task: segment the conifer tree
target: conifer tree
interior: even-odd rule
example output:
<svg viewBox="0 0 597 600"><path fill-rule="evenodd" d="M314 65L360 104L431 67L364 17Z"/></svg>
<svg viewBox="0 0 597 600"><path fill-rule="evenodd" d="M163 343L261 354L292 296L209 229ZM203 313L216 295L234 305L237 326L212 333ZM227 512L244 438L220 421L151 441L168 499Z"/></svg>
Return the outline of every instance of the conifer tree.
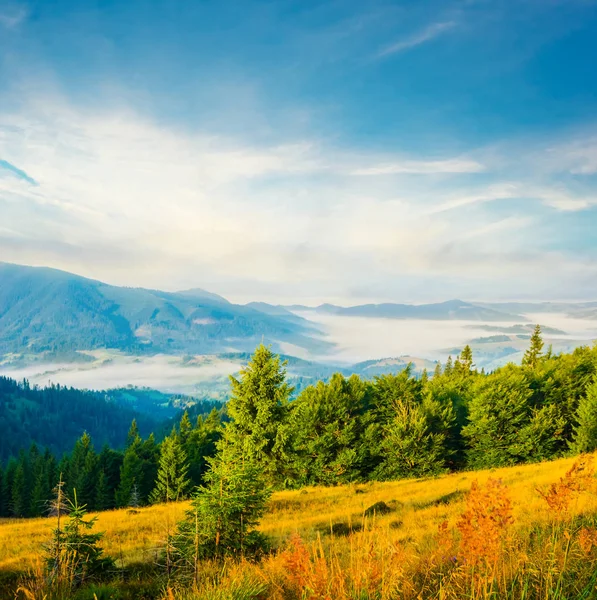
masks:
<svg viewBox="0 0 597 600"><path fill-rule="evenodd" d="M134 486L138 487L139 483L143 478L143 462L141 456L142 441L138 435L133 442L128 447L125 452L123 462L120 471L120 482L115 497L117 507L124 507L129 506L131 499L131 494Z"/></svg>
<svg viewBox="0 0 597 600"><path fill-rule="evenodd" d="M76 442L70 457L66 480L68 493L71 494L73 489L77 489L80 503L93 508L96 494L95 488L97 476L97 456L95 452L91 438L87 432L84 432L82 436Z"/></svg>
<svg viewBox="0 0 597 600"><path fill-rule="evenodd" d="M193 487L199 486L203 481L203 477L207 467L207 458L213 457L216 453L216 445L221 437L222 430L221 419L218 410L214 408L206 417L198 416L197 418L196 425L191 432L183 446L183 448L187 456L189 465L189 478Z"/></svg>
<svg viewBox="0 0 597 600"><path fill-rule="evenodd" d="M99 474L96 486L96 496L94 504L97 511L101 511L109 509L113 506L112 497L114 496L110 492L108 480L103 469L98 472Z"/></svg>
<svg viewBox="0 0 597 600"><path fill-rule="evenodd" d="M586 393L580 400L577 412L577 424L574 431L574 440L572 444L573 451L578 453L593 452L597 449L597 375L587 388Z"/></svg>
<svg viewBox="0 0 597 600"><path fill-rule="evenodd" d="M179 435L180 441L183 447L186 445L193 429L190 419L188 415L188 411L185 410L179 424Z"/></svg>
<svg viewBox="0 0 597 600"><path fill-rule="evenodd" d="M398 401L395 406L395 414L392 421L387 427L381 444L383 451L383 461L375 472L375 476L384 479L397 479L405 477L418 477L428 475L436 475L447 471L447 466L452 454L449 442L450 432L455 418L451 405L442 405L429 394L421 403L407 399Z"/></svg>
<svg viewBox="0 0 597 600"><path fill-rule="evenodd" d="M51 578L63 577L66 571L68 575L68 584L72 587L77 587L110 568L115 567L112 559L103 557L103 549L98 545L104 534L100 532L90 532L94 525L97 517L87 520L85 518L87 514L86 507L78 502L76 490L73 490L73 500L66 500L68 516L68 520L62 529L59 525L54 532L53 539L47 548L46 561L47 570ZM58 503L63 501L57 498Z"/></svg>
<svg viewBox="0 0 597 600"><path fill-rule="evenodd" d="M197 490L193 499L191 510L187 512L186 517L179 525L174 544L179 554L188 562L196 565L199 559L208 558L221 558L232 555L241 556L255 553L264 547L265 538L255 529L263 514L271 492L266 483L262 466L250 457L250 449L233 448L225 442L220 445L220 450L216 457L209 459L210 467L205 476L206 483Z"/></svg>
<svg viewBox="0 0 597 600"><path fill-rule="evenodd" d="M125 448L129 448L140 436L139 434L138 427L136 419L133 419L130 428L128 432L126 441Z"/></svg>
<svg viewBox="0 0 597 600"><path fill-rule="evenodd" d="M0 517L9 516L4 512L4 508L6 501L6 496L4 478L4 470L0 463Z"/></svg>
<svg viewBox="0 0 597 600"><path fill-rule="evenodd" d="M186 497L190 484L188 477L188 467L187 458L178 435L174 429L169 437L165 438L160 447L160 455L159 464L155 486L150 496L150 501L154 503L183 500Z"/></svg>
<svg viewBox="0 0 597 600"><path fill-rule="evenodd" d="M541 357L544 345L541 333L541 328L539 324L537 324L531 337L530 342L530 347L525 353L522 360L522 365L527 367L532 370L536 368Z"/></svg>
<svg viewBox="0 0 597 600"><path fill-rule="evenodd" d="M21 452L19 460L14 474L14 478L12 483L11 502L11 514L16 517L24 517L28 516L28 508L29 504L27 480L27 467L24 452Z"/></svg>
<svg viewBox="0 0 597 600"><path fill-rule="evenodd" d="M239 379L230 376L232 392L227 408L230 419L224 429L224 438L228 446L241 448L248 453L248 458L253 458L262 465L267 479L272 483L280 481L280 473L283 463L288 442L285 426L287 422L289 398L293 390L286 382L285 363L281 363L279 357L274 355L270 349L261 344L256 350L247 366L241 370Z"/></svg>

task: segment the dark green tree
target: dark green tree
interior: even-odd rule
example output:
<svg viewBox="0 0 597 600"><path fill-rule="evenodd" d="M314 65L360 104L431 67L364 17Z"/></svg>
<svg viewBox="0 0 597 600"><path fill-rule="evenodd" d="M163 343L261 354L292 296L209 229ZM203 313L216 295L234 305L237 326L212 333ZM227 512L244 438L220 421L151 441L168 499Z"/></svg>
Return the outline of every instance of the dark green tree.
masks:
<svg viewBox="0 0 597 600"><path fill-rule="evenodd" d="M200 487L193 498L191 510L187 512L186 517L179 525L174 541L174 545L181 557L189 563L196 566L200 559L254 554L264 547L265 539L256 529L263 514L271 492L266 482L262 465L251 457L252 449L235 447L222 443L216 457L209 459L210 467L205 476L205 485Z"/></svg>
<svg viewBox="0 0 597 600"><path fill-rule="evenodd" d="M258 346L247 366L241 370L239 380L231 376L231 396L227 405L227 409L230 420L224 427L224 438L228 445L242 447L244 452L248 452L247 458L255 459L263 468L267 480L273 484L280 484L283 479L282 470L288 445L287 430L285 426L287 422L289 398L293 390L286 382L285 363L281 363L279 357L274 355L269 347L263 345Z"/></svg>
<svg viewBox="0 0 597 600"><path fill-rule="evenodd" d="M160 444L160 455L156 481L155 486L150 496L150 502L155 503L173 501L178 501L186 498L190 485L188 474L189 467L186 454L182 446L179 436L174 429L171 434Z"/></svg>

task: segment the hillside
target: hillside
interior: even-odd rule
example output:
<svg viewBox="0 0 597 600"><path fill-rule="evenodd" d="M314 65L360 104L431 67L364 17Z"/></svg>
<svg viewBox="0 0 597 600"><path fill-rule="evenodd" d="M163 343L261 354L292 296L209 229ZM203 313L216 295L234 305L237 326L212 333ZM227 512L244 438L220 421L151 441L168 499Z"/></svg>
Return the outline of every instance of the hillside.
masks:
<svg viewBox="0 0 597 600"><path fill-rule="evenodd" d="M118 287L57 270L0 263L0 354L15 353L59 353L106 348L138 353L207 353L251 350L263 339L277 348L282 342L313 351L323 351L330 346L313 335L317 331L314 325L293 315L270 315L249 307L231 304L221 297L202 290L192 290L175 293L137 288Z"/></svg>
<svg viewBox="0 0 597 600"><path fill-rule="evenodd" d="M34 442L41 448L47 448L58 457L71 448L75 441L85 430L93 437L100 448L106 443L114 447L122 447L131 421L136 418L142 434L146 435L157 428L160 421L156 417L138 412L115 401L116 393L112 396L97 392L90 392L58 386L54 386L38 389L5 377L0 377L0 463L26 449Z"/></svg>
<svg viewBox="0 0 597 600"><path fill-rule="evenodd" d="M591 574L597 566L596 548L584 539L597 524L597 498L586 488L575 494L566 512L557 517L541 494L570 471L575 459L565 459L552 462L457 474L437 478L323 488L317 487L274 493L259 529L271 539L275 554L258 563L242 563L212 574L207 565L200 591L195 595L172 595L167 598L273 598L277 599L296 598L303 588L307 599L325 597L308 594L308 584L324 586L333 593L328 597L342 600L356 597L340 591L360 584L376 594L359 597L388 599L392 584L400 587L402 599L439 597L431 588L447 553L446 580L443 598L460 598L452 587L460 584L469 590L476 582L465 578L463 568L453 564L463 550L459 522L468 505L472 482L478 481L482 490L490 478L502 482L506 490L494 492L512 503L512 524L507 526L510 540L498 568L505 578L520 577L519 586L528 585L525 596L514 583L506 598L592 598ZM102 547L128 575L118 598L164 598L165 574L157 567L142 572L137 565L153 556L162 545L166 529L182 517L189 503L175 503L131 510L116 510L97 514L97 530L106 532ZM54 522L50 518L0 522L0 566L7 594L14 589L18 576L36 565L42 544L49 539ZM564 587L568 595L539 595L534 586L550 586L549 577L558 577L557 570L551 571L548 562L563 560L564 551L568 557L566 575L558 585ZM231 588L257 581L261 582L260 594L232 595ZM366 509L384 502L388 513L365 516ZM293 593L294 575L304 574L303 587ZM210 581L216 581L222 595L210 595ZM481 568L476 575L479 584L487 583ZM571 475L571 485L580 481L577 475ZM279 555L276 551L290 546L291 550ZM486 523L488 537L493 529ZM479 594L478 598L499 597Z"/></svg>

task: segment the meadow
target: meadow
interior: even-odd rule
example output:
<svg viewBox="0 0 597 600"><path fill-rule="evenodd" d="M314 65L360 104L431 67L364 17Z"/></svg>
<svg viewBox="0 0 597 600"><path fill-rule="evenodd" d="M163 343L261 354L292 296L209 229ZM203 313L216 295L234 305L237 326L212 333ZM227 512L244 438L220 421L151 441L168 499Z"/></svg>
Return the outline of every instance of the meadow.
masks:
<svg viewBox="0 0 597 600"><path fill-rule="evenodd" d="M79 590L73 597L48 594L41 576L41 546L49 539L54 523L52 518L1 521L0 531L0 597L36 600L59 598L156 598L172 600L209 599L339 600L455 598L569 599L597 597L597 484L593 468L595 454L549 462L474 472L462 472L436 478L330 487L312 487L274 493L259 528L271 541L271 551L258 560L230 560L224 563L205 562L190 579L166 573L161 561L168 536L189 506L186 502L156 505L144 508L97 512L96 530L106 532L102 542L106 554L114 558L119 569L111 581Z"/></svg>

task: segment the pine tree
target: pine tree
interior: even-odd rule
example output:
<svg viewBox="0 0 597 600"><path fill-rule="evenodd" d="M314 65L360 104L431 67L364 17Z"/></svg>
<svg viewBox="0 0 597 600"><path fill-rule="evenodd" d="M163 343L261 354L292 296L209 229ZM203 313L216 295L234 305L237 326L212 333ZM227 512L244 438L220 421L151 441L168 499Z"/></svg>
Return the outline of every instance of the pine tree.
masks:
<svg viewBox="0 0 597 600"><path fill-rule="evenodd" d="M95 487L97 476L97 456L95 452L91 438L86 431L76 442L70 457L66 480L69 493L76 489L81 503L93 508L96 494Z"/></svg>
<svg viewBox="0 0 597 600"><path fill-rule="evenodd" d="M375 476L384 479L397 479L405 477L417 477L440 474L447 471L447 466L451 456L449 441L450 432L454 422L454 415L451 405L443 406L429 394L422 402L418 403L412 400L401 400L396 403L394 417L391 423L387 426L382 444L384 460L375 472Z"/></svg>
<svg viewBox="0 0 597 600"><path fill-rule="evenodd" d="M128 449L136 440L136 439L140 437L137 423L136 419L133 419L129 430L127 436L125 447Z"/></svg>
<svg viewBox="0 0 597 600"><path fill-rule="evenodd" d="M574 440L572 444L572 450L577 453L590 452L597 450L597 375L593 381L587 388L586 393L580 400L577 412L577 424L574 431Z"/></svg>
<svg viewBox="0 0 597 600"><path fill-rule="evenodd" d="M138 435L133 442L128 447L125 452L123 462L120 471L120 483L115 496L117 507L124 507L129 506L131 499L131 494L134 486L138 487L139 483L143 478L143 462L141 457L142 441Z"/></svg>
<svg viewBox="0 0 597 600"><path fill-rule="evenodd" d="M337 372L328 382L319 381L316 385L307 387L292 404L289 436L292 441L292 448L288 458L288 469L286 485L290 487L315 484L333 485L361 480L371 469L371 446L376 444L364 443L364 434L368 424L367 413L371 399L370 385L354 375L347 379Z"/></svg>
<svg viewBox="0 0 597 600"><path fill-rule="evenodd" d="M224 429L224 438L229 445L241 447L249 453L248 458L253 458L262 465L267 478L272 483L280 483L280 473L284 460L288 441L285 428L287 421L289 399L293 389L286 382L285 363L281 363L279 357L274 355L271 350L262 344L257 349L246 367L241 370L240 379L230 377L232 392L227 408L230 419Z"/></svg>
<svg viewBox="0 0 597 600"><path fill-rule="evenodd" d="M186 517L179 525L174 544L179 554L191 564L196 565L200 558L221 558L232 555L241 556L258 552L265 546L265 538L255 529L263 514L271 492L265 480L262 466L250 457L250 448L234 448L223 442L217 456L209 460L210 467L205 478L207 483L198 489L193 499L191 510L187 512Z"/></svg>
<svg viewBox="0 0 597 600"><path fill-rule="evenodd" d="M187 443L193 429L191 422L188 415L188 411L185 410L179 424L179 435L180 441L183 447Z"/></svg>
<svg viewBox="0 0 597 600"><path fill-rule="evenodd" d="M114 494L110 492L108 481L104 470L100 470L96 486L96 494L95 503L96 510L101 511L109 509L113 506L112 498Z"/></svg>
<svg viewBox="0 0 597 600"><path fill-rule="evenodd" d="M537 324L531 337L530 342L530 347L525 353L522 360L522 364L532 370L536 368L541 357L544 345L541 333L541 328L539 324Z"/></svg>
<svg viewBox="0 0 597 600"><path fill-rule="evenodd" d="M29 489L27 482L27 467L25 453L21 451L20 456L14 475L14 479L12 483L11 500L11 514L16 517L24 517L28 516L29 501L28 494Z"/></svg>
<svg viewBox="0 0 597 600"><path fill-rule="evenodd" d="M183 500L186 497L190 484L188 477L188 467L187 458L175 429L169 437L165 438L160 447L160 453L159 466L155 486L150 496L150 501L154 503Z"/></svg>
<svg viewBox="0 0 597 600"><path fill-rule="evenodd" d="M68 572L68 583L72 587L77 587L106 570L114 567L113 559L103 557L103 549L98 545L104 534L99 532L91 533L97 517L88 520L84 519L87 515L86 507L78 502L76 490L73 490L73 501L67 500L69 518L62 530L59 525L54 533L53 538L47 549L46 562L47 570L51 578L62 577Z"/></svg>
<svg viewBox="0 0 597 600"><path fill-rule="evenodd" d="M187 456L189 465L189 478L193 488L200 485L203 481L203 477L207 467L207 459L216 455L216 445L221 437L222 429L221 419L218 410L214 408L205 418L199 415L195 426L183 446L183 448Z"/></svg>

